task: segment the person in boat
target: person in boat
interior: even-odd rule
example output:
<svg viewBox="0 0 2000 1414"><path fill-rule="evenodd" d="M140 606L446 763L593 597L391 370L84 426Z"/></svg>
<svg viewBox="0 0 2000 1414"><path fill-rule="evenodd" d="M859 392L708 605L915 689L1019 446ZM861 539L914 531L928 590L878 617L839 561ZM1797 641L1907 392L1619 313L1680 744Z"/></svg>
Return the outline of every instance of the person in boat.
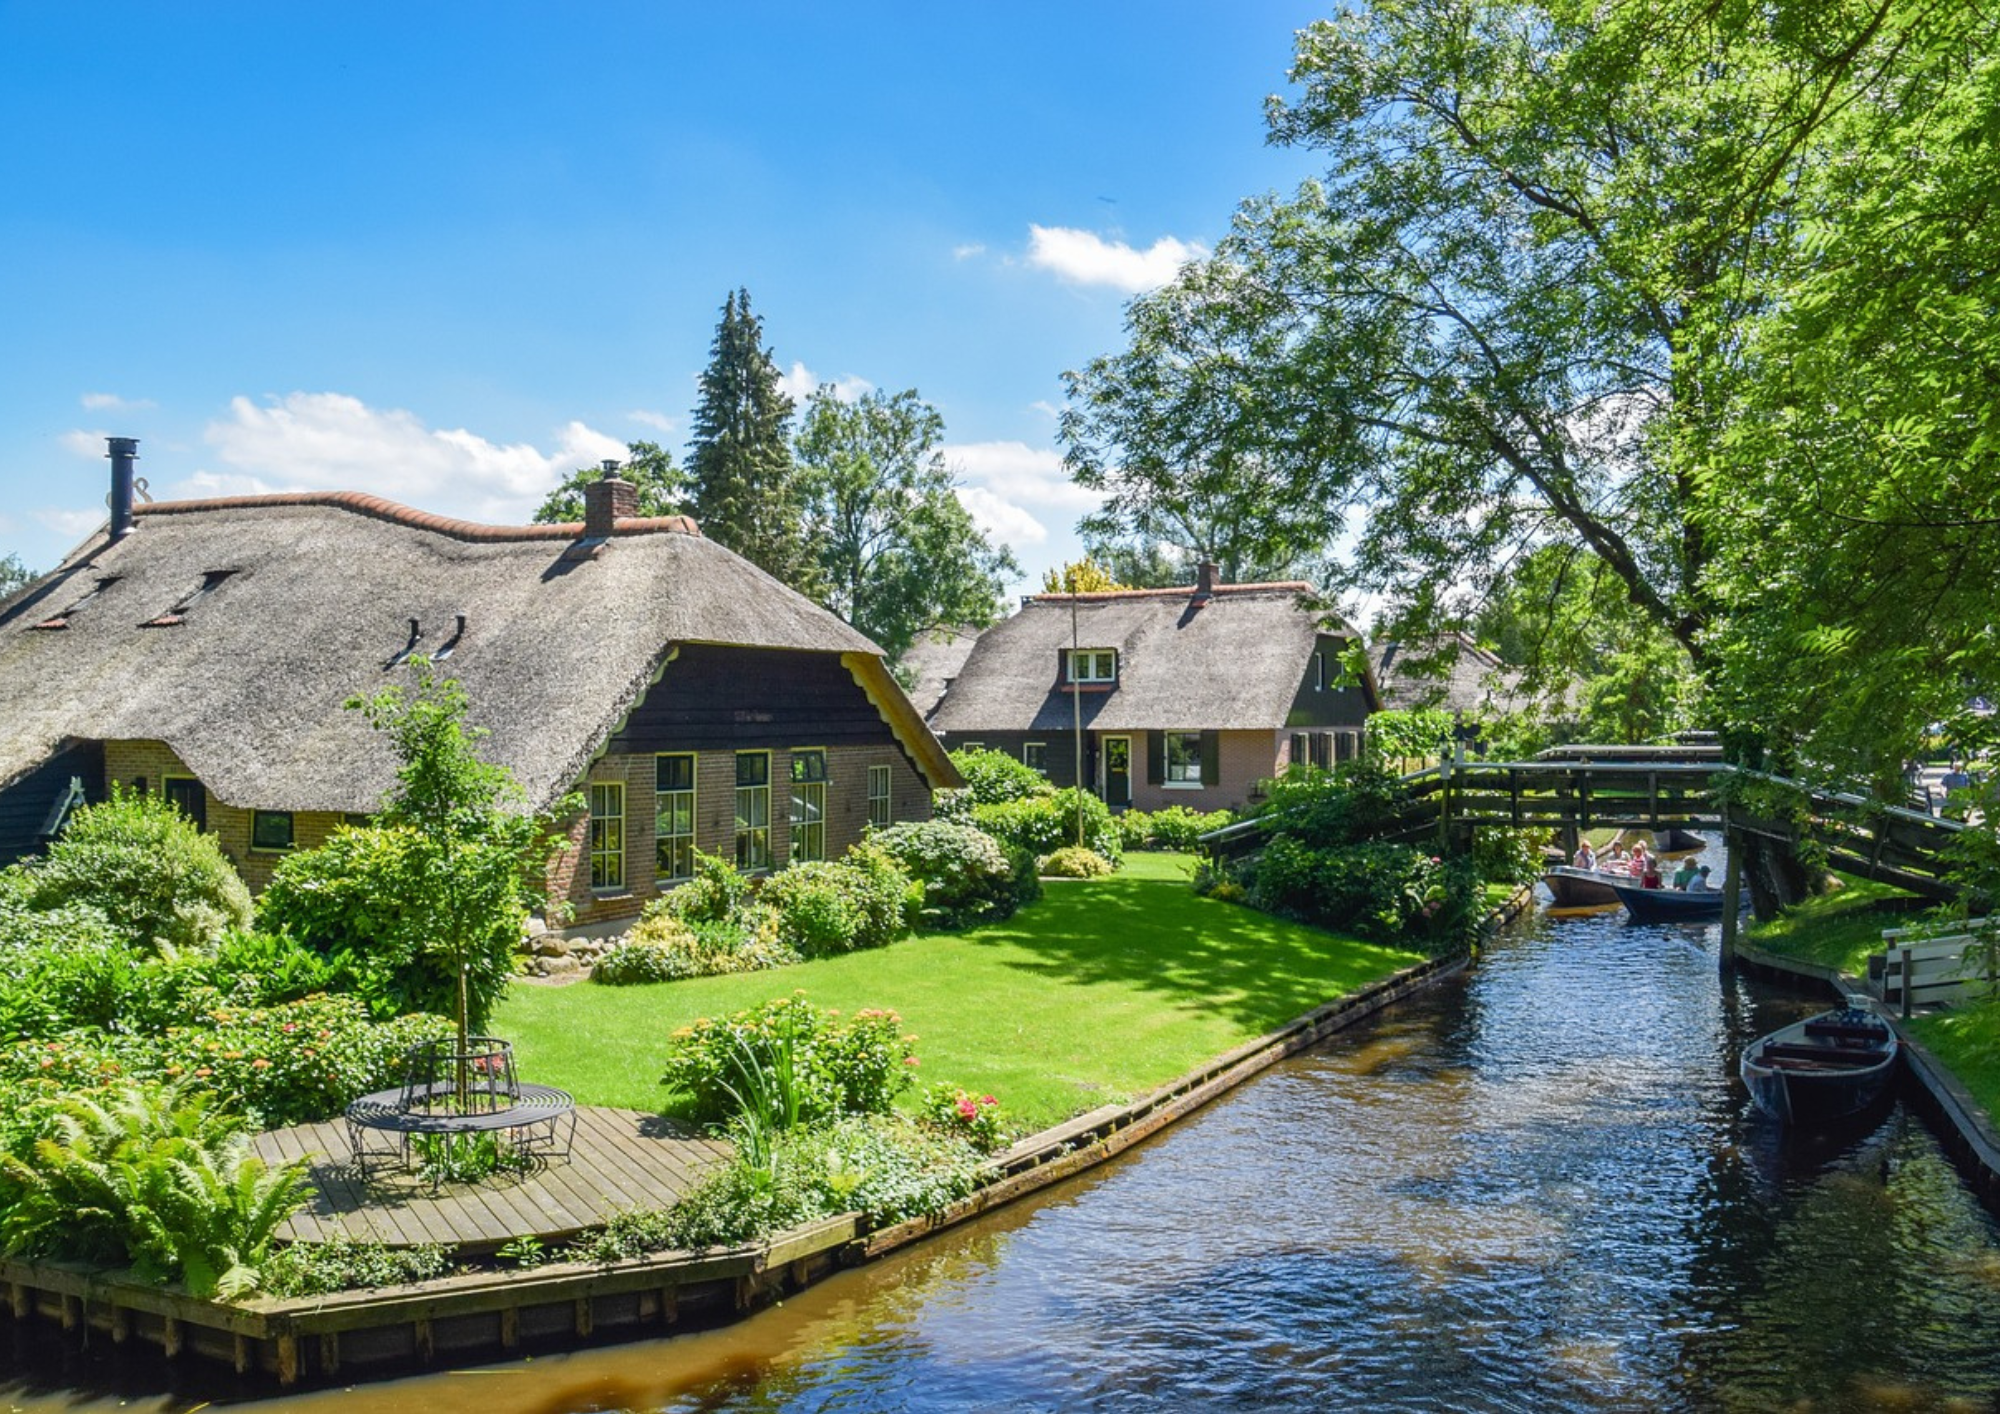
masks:
<svg viewBox="0 0 2000 1414"><path fill-rule="evenodd" d="M1595 871L1598 866L1597 856L1590 842L1586 839L1582 842L1573 859L1573 867L1587 871Z"/></svg>
<svg viewBox="0 0 2000 1414"><path fill-rule="evenodd" d="M1643 880L1651 865L1649 853L1643 841L1638 841L1632 847L1627 867L1629 873L1633 878Z"/></svg>
<svg viewBox="0 0 2000 1414"><path fill-rule="evenodd" d="M1658 860L1648 855L1645 868L1640 878L1641 887L1648 889L1662 889L1664 884Z"/></svg>
<svg viewBox="0 0 2000 1414"><path fill-rule="evenodd" d="M1686 891L1693 893L1704 893L1712 891L1710 880L1710 866L1702 865L1695 871L1695 875L1686 886Z"/></svg>
<svg viewBox="0 0 2000 1414"><path fill-rule="evenodd" d="M1599 858L1598 869L1608 872L1624 872L1627 866L1622 845L1615 840L1608 845L1606 850Z"/></svg>
<svg viewBox="0 0 2000 1414"><path fill-rule="evenodd" d="M1689 889L1692 883L1699 876L1699 869L1691 855L1681 861L1672 879L1672 888L1684 891Z"/></svg>

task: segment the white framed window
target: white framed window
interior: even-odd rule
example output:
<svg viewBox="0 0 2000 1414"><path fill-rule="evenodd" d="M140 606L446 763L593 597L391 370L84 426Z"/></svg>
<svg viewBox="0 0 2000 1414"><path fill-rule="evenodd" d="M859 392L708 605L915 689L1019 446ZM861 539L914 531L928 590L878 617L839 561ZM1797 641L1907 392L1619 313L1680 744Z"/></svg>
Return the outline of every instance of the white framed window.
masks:
<svg viewBox="0 0 2000 1414"><path fill-rule="evenodd" d="M656 878L661 883L692 878L694 871L696 786L696 757L693 752L656 755Z"/></svg>
<svg viewBox="0 0 2000 1414"><path fill-rule="evenodd" d="M1324 691L1327 686L1327 679L1325 655L1323 650L1314 652L1312 656L1313 662L1313 691Z"/></svg>
<svg viewBox="0 0 2000 1414"><path fill-rule="evenodd" d="M741 870L765 870L771 868L770 823L770 753L766 751L736 753L735 762L735 864Z"/></svg>
<svg viewBox="0 0 2000 1414"><path fill-rule="evenodd" d="M1069 677L1071 682L1080 684L1101 683L1115 683L1117 674L1117 652L1111 649L1069 649Z"/></svg>
<svg viewBox="0 0 2000 1414"><path fill-rule="evenodd" d="M1046 742L1026 742L1022 748L1022 762L1030 768L1045 775L1047 774L1046 759Z"/></svg>
<svg viewBox="0 0 2000 1414"><path fill-rule="evenodd" d="M870 765L867 772L867 800L869 825L874 828L887 828L892 822L891 791L891 768L887 765Z"/></svg>
<svg viewBox="0 0 2000 1414"><path fill-rule="evenodd" d="M1202 783L1202 735L1197 732L1167 732L1164 739L1165 771L1165 785L1177 787L1199 787Z"/></svg>
<svg viewBox="0 0 2000 1414"><path fill-rule="evenodd" d="M619 891L625 887L624 847L625 843L625 786L618 782L599 782L590 784L589 856L591 887L594 891Z"/></svg>
<svg viewBox="0 0 2000 1414"><path fill-rule="evenodd" d="M790 863L825 859L825 823L828 771L825 749L794 750L791 755L790 844Z"/></svg>

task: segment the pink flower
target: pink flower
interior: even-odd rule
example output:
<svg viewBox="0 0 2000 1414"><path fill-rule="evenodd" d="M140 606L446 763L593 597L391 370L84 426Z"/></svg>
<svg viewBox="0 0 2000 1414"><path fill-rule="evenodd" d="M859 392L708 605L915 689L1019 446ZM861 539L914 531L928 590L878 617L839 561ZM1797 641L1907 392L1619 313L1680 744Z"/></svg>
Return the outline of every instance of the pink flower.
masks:
<svg viewBox="0 0 2000 1414"><path fill-rule="evenodd" d="M916 1067L920 1064L917 1056L905 1057L904 1064L910 1067Z"/></svg>
<svg viewBox="0 0 2000 1414"><path fill-rule="evenodd" d="M269 1069L271 1063L268 1059L262 1058L258 1058L252 1062L252 1069L257 1070Z"/></svg>

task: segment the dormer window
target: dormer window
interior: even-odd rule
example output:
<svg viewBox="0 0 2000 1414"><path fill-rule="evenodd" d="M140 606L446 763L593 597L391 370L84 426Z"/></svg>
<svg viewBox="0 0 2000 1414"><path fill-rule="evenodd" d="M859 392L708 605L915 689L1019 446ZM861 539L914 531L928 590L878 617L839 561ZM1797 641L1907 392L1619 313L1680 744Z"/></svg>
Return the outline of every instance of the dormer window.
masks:
<svg viewBox="0 0 2000 1414"><path fill-rule="evenodd" d="M239 571L231 569L204 571L202 582L166 612L157 617L142 624L141 627L158 627L177 626L184 622L185 616L201 599L212 593Z"/></svg>
<svg viewBox="0 0 2000 1414"><path fill-rule="evenodd" d="M1115 684L1117 677L1117 652L1111 649L1080 649L1069 652L1069 680L1077 684Z"/></svg>

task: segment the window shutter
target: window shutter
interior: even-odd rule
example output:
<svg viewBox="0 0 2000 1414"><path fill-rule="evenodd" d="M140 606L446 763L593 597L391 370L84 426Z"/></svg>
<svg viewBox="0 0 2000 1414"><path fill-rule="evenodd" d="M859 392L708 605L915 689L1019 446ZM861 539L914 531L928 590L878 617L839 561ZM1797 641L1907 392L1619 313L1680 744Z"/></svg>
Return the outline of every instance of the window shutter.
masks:
<svg viewBox="0 0 2000 1414"><path fill-rule="evenodd" d="M1154 731L1146 734L1146 784L1151 785L1159 785L1165 778L1165 733Z"/></svg>
<svg viewBox="0 0 2000 1414"><path fill-rule="evenodd" d="M1200 733L1201 743L1201 784L1206 787L1212 787L1220 784L1219 756L1220 752L1219 734L1214 731L1204 731Z"/></svg>

